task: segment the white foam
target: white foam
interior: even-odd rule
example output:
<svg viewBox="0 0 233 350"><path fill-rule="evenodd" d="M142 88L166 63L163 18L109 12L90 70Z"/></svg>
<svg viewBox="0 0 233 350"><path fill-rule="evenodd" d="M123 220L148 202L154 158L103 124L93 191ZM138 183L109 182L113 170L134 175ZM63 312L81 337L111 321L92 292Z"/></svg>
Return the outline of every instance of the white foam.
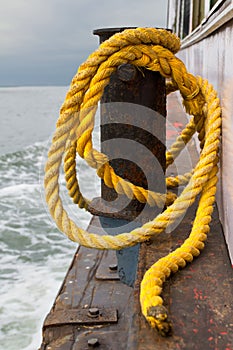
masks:
<svg viewBox="0 0 233 350"><path fill-rule="evenodd" d="M23 194L28 194L26 195L33 193L39 189L39 184L27 184L23 183L21 184L13 185L2 188L0 188L0 197L9 196L19 196Z"/></svg>
<svg viewBox="0 0 233 350"><path fill-rule="evenodd" d="M4 103L1 118L2 126L5 122L5 127L0 130L1 147L0 166L0 208L1 212L0 229L0 263L1 267L0 276L1 281L0 296L0 344L3 349L12 350L35 350L40 346L43 320L50 309L78 245L69 240L57 230L44 205L43 196L43 169L49 145L48 141L52 134L60 105L63 100L66 87L56 88L27 88L0 89L0 94L4 91ZM67 199L65 203L71 210L73 215L80 226L86 228L89 221L89 214L80 210ZM92 179L87 174L85 165L81 165L82 171L80 182L85 195L89 196L93 195L95 187ZM16 128L20 120L20 129ZM40 108L36 108L39 100ZM38 177L41 169L41 178ZM11 106L11 110L5 109Z"/></svg>

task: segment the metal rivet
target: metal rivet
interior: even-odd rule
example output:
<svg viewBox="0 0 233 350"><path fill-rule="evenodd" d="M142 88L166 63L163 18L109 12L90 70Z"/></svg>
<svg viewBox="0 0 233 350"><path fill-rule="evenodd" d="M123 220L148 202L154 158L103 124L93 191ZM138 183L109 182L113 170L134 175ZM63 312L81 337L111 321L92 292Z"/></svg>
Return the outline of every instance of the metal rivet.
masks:
<svg viewBox="0 0 233 350"><path fill-rule="evenodd" d="M118 265L116 264L110 264L109 266L109 270L113 271L117 271Z"/></svg>
<svg viewBox="0 0 233 350"><path fill-rule="evenodd" d="M95 347L99 346L100 344L97 338L92 338L88 340L88 346Z"/></svg>
<svg viewBox="0 0 233 350"><path fill-rule="evenodd" d="M137 69L131 64L122 64L118 66L117 71L118 76L120 80L127 82L133 81L136 77L137 73Z"/></svg>
<svg viewBox="0 0 233 350"><path fill-rule="evenodd" d="M88 311L88 315L89 317L93 317L94 318L99 316L100 312L98 308L90 308Z"/></svg>

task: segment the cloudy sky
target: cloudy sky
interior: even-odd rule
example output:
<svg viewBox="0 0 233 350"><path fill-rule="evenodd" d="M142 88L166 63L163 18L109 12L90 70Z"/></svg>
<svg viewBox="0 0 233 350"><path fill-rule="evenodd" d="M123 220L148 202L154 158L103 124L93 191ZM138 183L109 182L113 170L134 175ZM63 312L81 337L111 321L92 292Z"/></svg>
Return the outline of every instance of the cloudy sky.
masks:
<svg viewBox="0 0 233 350"><path fill-rule="evenodd" d="M166 13L167 1L154 0L50 0L0 0L0 86L21 85L68 85L78 67L98 45L98 37L92 35L93 30L98 28L127 26L166 27Z"/></svg>

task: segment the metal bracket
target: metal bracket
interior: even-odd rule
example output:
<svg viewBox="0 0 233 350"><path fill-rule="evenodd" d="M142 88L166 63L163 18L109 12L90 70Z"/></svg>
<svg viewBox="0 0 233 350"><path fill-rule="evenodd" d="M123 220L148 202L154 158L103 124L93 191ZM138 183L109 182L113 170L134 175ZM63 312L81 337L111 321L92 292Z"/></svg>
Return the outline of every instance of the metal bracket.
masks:
<svg viewBox="0 0 233 350"><path fill-rule="evenodd" d="M96 279L101 280L120 280L117 269L117 263L116 252L110 250L105 252L102 258L99 266L97 270L95 275Z"/></svg>
<svg viewBox="0 0 233 350"><path fill-rule="evenodd" d="M61 310L53 311L49 314L47 316L44 323L44 327L58 326L63 325L73 324L82 325L92 325L96 324L117 323L118 321L118 317L117 310L112 308L102 308L98 309L100 313L94 317L90 313L90 309L83 309L80 308L76 309Z"/></svg>

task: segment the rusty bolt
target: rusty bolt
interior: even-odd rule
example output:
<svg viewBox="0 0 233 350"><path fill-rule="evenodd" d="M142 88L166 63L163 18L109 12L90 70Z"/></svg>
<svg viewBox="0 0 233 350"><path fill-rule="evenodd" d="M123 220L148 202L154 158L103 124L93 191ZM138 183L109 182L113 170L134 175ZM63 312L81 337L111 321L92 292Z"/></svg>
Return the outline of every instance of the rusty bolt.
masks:
<svg viewBox="0 0 233 350"><path fill-rule="evenodd" d="M136 77L137 73L137 71L136 67L131 64L127 64L129 63L125 64L120 64L122 65L118 66L117 71L118 78L122 81L127 82L133 81Z"/></svg>
<svg viewBox="0 0 233 350"><path fill-rule="evenodd" d="M88 340L88 346L93 347L98 347L100 344L98 339L96 338L92 338Z"/></svg>
<svg viewBox="0 0 233 350"><path fill-rule="evenodd" d="M109 270L112 271L117 271L118 265L116 264L110 264L109 266Z"/></svg>
<svg viewBox="0 0 233 350"><path fill-rule="evenodd" d="M94 318L98 317L100 313L99 309L97 308L90 308L88 311L88 316Z"/></svg>

